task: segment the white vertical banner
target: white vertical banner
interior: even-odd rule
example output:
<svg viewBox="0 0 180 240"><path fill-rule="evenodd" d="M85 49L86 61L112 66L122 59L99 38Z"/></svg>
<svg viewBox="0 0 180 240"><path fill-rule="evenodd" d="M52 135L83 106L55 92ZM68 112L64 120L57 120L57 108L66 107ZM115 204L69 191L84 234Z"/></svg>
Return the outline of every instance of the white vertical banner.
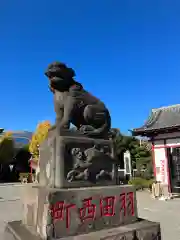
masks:
<svg viewBox="0 0 180 240"><path fill-rule="evenodd" d="M127 174L131 176L132 174L131 158L131 156L129 150L128 152L127 150L124 154L124 166L125 174Z"/></svg>
<svg viewBox="0 0 180 240"><path fill-rule="evenodd" d="M162 183L166 183L165 179L166 181L165 176L165 159L161 159L163 160L160 160L160 180Z"/></svg>
<svg viewBox="0 0 180 240"><path fill-rule="evenodd" d="M154 148L155 165L156 171L156 180L162 182L164 184L168 184L168 170L167 165L168 165L167 163L166 150L163 146L162 148Z"/></svg>

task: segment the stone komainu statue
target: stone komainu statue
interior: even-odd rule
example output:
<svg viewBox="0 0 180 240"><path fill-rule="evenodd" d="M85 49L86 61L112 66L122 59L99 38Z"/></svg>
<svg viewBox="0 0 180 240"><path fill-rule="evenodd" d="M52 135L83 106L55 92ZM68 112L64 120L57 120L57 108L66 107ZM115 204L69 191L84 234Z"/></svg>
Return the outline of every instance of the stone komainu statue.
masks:
<svg viewBox="0 0 180 240"><path fill-rule="evenodd" d="M98 137L106 139L108 136L109 131L111 127L111 119L110 114L104 103L84 89L82 85L74 79L75 73L73 69L68 67L63 63L55 62L49 65L45 73L49 80L51 90L54 94L54 103L56 115L56 126L59 130L64 129L69 129L71 123L76 126L78 130L89 137Z"/></svg>

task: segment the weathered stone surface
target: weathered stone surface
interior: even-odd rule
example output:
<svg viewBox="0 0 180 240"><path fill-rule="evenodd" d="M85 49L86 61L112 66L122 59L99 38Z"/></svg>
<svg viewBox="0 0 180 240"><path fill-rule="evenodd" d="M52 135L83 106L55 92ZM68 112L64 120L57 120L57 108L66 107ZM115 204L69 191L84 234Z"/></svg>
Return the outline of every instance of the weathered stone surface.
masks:
<svg viewBox="0 0 180 240"><path fill-rule="evenodd" d="M29 229L26 228L25 225L22 224L21 221L13 221L8 223L5 229L4 236L3 240L42 240L39 235L34 234L34 232Z"/></svg>
<svg viewBox="0 0 180 240"><path fill-rule="evenodd" d="M152 222L140 219L136 223L130 224L127 225L114 228L93 232L86 234L76 236L57 238L44 238L48 240L58 239L65 240L161 240L160 227L161 226L157 223ZM6 229L5 236L4 240L40 240L45 239L39 236L34 234L31 230L26 228L20 221L9 222Z"/></svg>
<svg viewBox="0 0 180 240"><path fill-rule="evenodd" d="M137 220L136 194L134 188L128 185L120 186L113 186L84 188L64 189L56 189L41 187L31 187L29 192L26 188L24 207L24 218L22 222L36 231L43 237L47 235L53 235L57 237L61 237L75 235L90 232L134 222Z"/></svg>
<svg viewBox="0 0 180 240"><path fill-rule="evenodd" d="M55 62L49 65L45 73L49 80L50 88L54 95L54 103L56 114L56 124L49 133L47 138L40 147L39 176L39 186L27 187L23 196L24 214L22 221L11 222L7 226L5 240L17 240L66 239L73 240L96 239L113 240L117 239L138 240L138 239L145 240L158 239L159 225L145 221L138 221L135 189L131 186L121 186L117 185L117 162L114 151L113 144L113 138L115 132L111 128L111 117L108 109L103 102L85 90L82 85L74 79L75 74L74 70L61 63ZM70 123L76 127L75 131L70 130Z"/></svg>
<svg viewBox="0 0 180 240"><path fill-rule="evenodd" d="M82 135L68 131L61 133L61 136L58 135L55 128L49 135L48 139L41 145L40 150L40 166L39 182L41 186L47 186L52 187L63 188L67 187L69 188L74 187L104 185L112 185L116 184L117 178L117 163L114 157L113 147L113 143L111 140L95 139L86 137ZM77 157L77 149L79 154ZM74 154L73 156L72 151Z"/></svg>
<svg viewBox="0 0 180 240"><path fill-rule="evenodd" d="M111 118L109 110L103 102L83 88L83 85L74 79L75 75L75 71L71 68L67 67L67 65L63 63L58 62L54 62L49 65L45 72L46 77L48 77L50 89L54 96L54 107L56 114L56 127L59 132L63 129L69 129L71 124L72 124L76 127L78 131L87 136L95 138L100 138L104 139L107 138L111 127Z"/></svg>
<svg viewBox="0 0 180 240"><path fill-rule="evenodd" d="M23 224L32 225L30 226L35 226L37 221L38 202L38 188L32 187L33 186L28 184L25 188L22 188L21 193L22 191L21 198L23 205L23 216L24 216L22 220Z"/></svg>

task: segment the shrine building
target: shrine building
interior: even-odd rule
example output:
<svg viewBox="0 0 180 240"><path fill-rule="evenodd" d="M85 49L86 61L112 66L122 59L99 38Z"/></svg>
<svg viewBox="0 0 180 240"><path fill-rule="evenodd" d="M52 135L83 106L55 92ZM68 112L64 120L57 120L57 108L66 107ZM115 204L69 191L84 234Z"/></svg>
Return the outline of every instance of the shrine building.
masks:
<svg viewBox="0 0 180 240"><path fill-rule="evenodd" d="M147 121L142 127L133 129L132 132L133 136L147 137L152 144L153 161L154 173L156 180L168 186L169 193L180 193L180 104L175 105L154 109L152 109L151 113Z"/></svg>

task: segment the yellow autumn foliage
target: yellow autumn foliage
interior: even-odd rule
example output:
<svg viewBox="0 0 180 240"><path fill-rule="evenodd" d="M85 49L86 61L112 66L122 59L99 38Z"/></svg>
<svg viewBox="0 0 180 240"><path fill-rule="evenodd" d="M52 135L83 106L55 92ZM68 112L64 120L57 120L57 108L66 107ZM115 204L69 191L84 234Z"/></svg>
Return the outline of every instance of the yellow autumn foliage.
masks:
<svg viewBox="0 0 180 240"><path fill-rule="evenodd" d="M38 158L39 156L39 147L42 142L46 139L48 132L51 127L51 125L49 121L46 121L42 122L38 124L35 132L32 137L29 147L29 151L30 151L34 158Z"/></svg>

